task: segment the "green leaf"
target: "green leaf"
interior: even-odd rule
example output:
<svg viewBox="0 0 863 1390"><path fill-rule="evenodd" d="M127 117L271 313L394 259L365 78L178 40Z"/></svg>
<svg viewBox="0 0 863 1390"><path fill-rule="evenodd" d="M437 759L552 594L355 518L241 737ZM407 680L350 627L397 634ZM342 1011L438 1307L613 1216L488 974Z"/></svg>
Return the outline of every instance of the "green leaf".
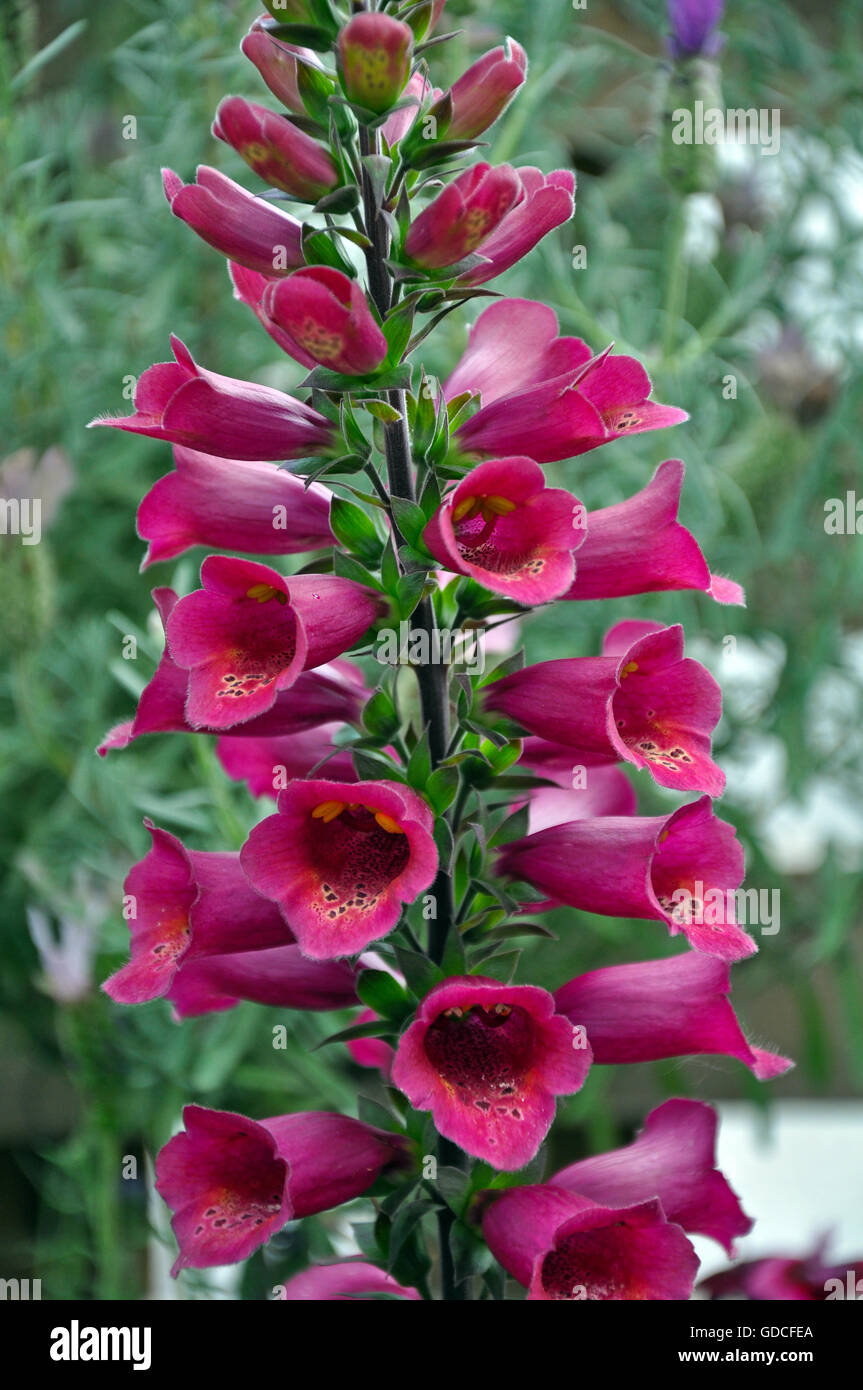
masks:
<svg viewBox="0 0 863 1390"><path fill-rule="evenodd" d="M421 598L426 584L427 572L425 568L401 576L398 581L395 594L398 619L403 620L408 619L415 609Z"/></svg>
<svg viewBox="0 0 863 1390"><path fill-rule="evenodd" d="M369 733L388 742L399 729L399 720L393 701L386 691L378 688L364 707L362 715L363 723Z"/></svg>
<svg viewBox="0 0 863 1390"><path fill-rule="evenodd" d="M432 766L428 732L426 727L418 740L409 760L407 768L407 779L410 786L417 790L423 790L431 774Z"/></svg>
<svg viewBox="0 0 863 1390"><path fill-rule="evenodd" d="M350 278L355 278L356 273L352 265L342 256L329 233L317 230L305 223L302 235L302 245L304 257L307 264L328 266L339 270ZM318 385L309 378L308 385L313 386ZM323 389L330 389L325 382L321 382ZM319 371L324 372L327 370L320 367ZM356 378L347 378L355 382Z"/></svg>
<svg viewBox="0 0 863 1390"><path fill-rule="evenodd" d="M383 755L365 751L354 747L352 751L352 757L357 773L361 780L378 780L385 779L399 781L403 781L403 771L388 758Z"/></svg>
<svg viewBox="0 0 863 1390"><path fill-rule="evenodd" d="M400 1023L412 1012L412 1004L402 986L388 972L374 969L365 969L359 974L357 982L357 992L361 1000L381 1017Z"/></svg>
<svg viewBox="0 0 863 1390"><path fill-rule="evenodd" d="M437 984L444 980L444 974L440 967L425 956L407 947L393 944L397 963L409 987L420 1000Z"/></svg>
<svg viewBox="0 0 863 1390"><path fill-rule="evenodd" d="M381 580L383 588L388 594L396 595L400 573L392 536L388 540L381 559Z"/></svg>
<svg viewBox="0 0 863 1390"><path fill-rule="evenodd" d="M423 531L427 523L427 517L423 510L417 503L410 500L398 497L391 497L391 503L392 511L401 534L410 545L417 545L421 540Z"/></svg>
<svg viewBox="0 0 863 1390"><path fill-rule="evenodd" d="M283 40L287 43L301 47L309 48L316 52L328 53L332 45L332 33L325 28L309 24L280 22L273 26L268 26L268 32L275 37Z"/></svg>
<svg viewBox="0 0 863 1390"><path fill-rule="evenodd" d="M359 192L355 185L346 185L323 196L314 206L312 211L319 214L347 214L357 207L359 200Z"/></svg>
<svg viewBox="0 0 863 1390"><path fill-rule="evenodd" d="M337 551L334 556L334 573L341 577L350 579L356 582L383 591L380 581L359 561L350 555Z"/></svg>
<svg viewBox="0 0 863 1390"><path fill-rule="evenodd" d="M343 1043L363 1038L372 1037L382 1038L391 1041L395 1041L396 1034L391 1025L382 1019L353 1025L328 1036L310 1050L315 1051L335 1043Z"/></svg>
<svg viewBox="0 0 863 1390"><path fill-rule="evenodd" d="M359 403L365 410L383 423L396 423L401 417L399 411L385 401L377 399L359 401Z"/></svg>
<svg viewBox="0 0 863 1390"><path fill-rule="evenodd" d="M460 780L457 768L450 766L446 767L442 766L436 769L428 779L425 785L425 794L437 816L442 815L452 803L457 793Z"/></svg>
<svg viewBox="0 0 863 1390"><path fill-rule="evenodd" d="M376 564L379 559L383 542L379 536L372 520L362 508L342 498L334 497L331 502L330 519L331 527L336 537L347 550L366 562Z"/></svg>
<svg viewBox="0 0 863 1390"><path fill-rule="evenodd" d="M415 310L415 304L405 303L392 310L383 323L383 332L388 344L387 365L393 367L400 363L411 335Z"/></svg>

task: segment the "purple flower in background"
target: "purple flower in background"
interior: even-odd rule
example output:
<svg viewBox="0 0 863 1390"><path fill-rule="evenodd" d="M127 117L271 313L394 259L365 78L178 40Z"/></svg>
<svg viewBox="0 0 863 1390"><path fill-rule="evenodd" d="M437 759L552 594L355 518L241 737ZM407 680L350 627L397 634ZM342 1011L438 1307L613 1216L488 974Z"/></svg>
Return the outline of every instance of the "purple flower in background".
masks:
<svg viewBox="0 0 863 1390"><path fill-rule="evenodd" d="M676 59L695 56L714 56L720 49L724 40L716 31L723 14L724 0L668 0L668 13L672 32L669 39L669 46L672 56Z"/></svg>

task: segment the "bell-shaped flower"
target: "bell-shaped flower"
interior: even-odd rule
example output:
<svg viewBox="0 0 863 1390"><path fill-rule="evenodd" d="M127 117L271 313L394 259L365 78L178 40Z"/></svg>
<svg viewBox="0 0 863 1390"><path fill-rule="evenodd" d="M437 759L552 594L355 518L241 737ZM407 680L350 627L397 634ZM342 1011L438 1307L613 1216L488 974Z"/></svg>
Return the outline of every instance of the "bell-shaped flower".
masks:
<svg viewBox="0 0 863 1390"><path fill-rule="evenodd" d="M518 172L509 165L494 167L481 161L458 174L412 222L405 239L404 250L409 261L425 269L442 269L455 264L476 252L511 210L523 200L525 195Z"/></svg>
<svg viewBox="0 0 863 1390"><path fill-rule="evenodd" d="M257 1122L239 1114L190 1105L183 1112L185 1128L163 1147L156 1160L156 1188L174 1213L172 1225L180 1250L172 1271L175 1276L185 1267L202 1268L242 1261L292 1219L312 1215L351 1200L365 1192L385 1169L403 1160L402 1139L346 1116L325 1112L300 1112Z"/></svg>
<svg viewBox="0 0 863 1390"><path fill-rule="evenodd" d="M421 1295L415 1288L403 1286L383 1270L361 1259L354 1259L335 1263L314 1265L291 1277L283 1287L279 1297L282 1301L354 1301L364 1299L421 1300Z"/></svg>
<svg viewBox="0 0 863 1390"><path fill-rule="evenodd" d="M166 994L183 962L209 955L220 955L234 951L256 951L290 944L294 937L276 906L252 888L240 865L239 855L188 850L176 836L144 820L153 844L144 858L131 868L124 885L124 913L130 925L131 943L130 961L104 983L103 988L114 1001L126 1004L142 1003Z"/></svg>
<svg viewBox="0 0 863 1390"><path fill-rule="evenodd" d="M355 14L340 31L338 39L338 57L343 89L349 101L366 110L379 114L385 112L398 101L409 79L414 35L409 25L381 12L366 11Z"/></svg>
<svg viewBox="0 0 863 1390"><path fill-rule="evenodd" d="M728 963L693 951L666 959L603 967L578 976L554 992L556 1009L586 1031L595 1064L622 1064L693 1055L724 1055L741 1061L761 1081L781 1075L794 1064L788 1059L748 1044L729 1000L730 984Z"/></svg>
<svg viewBox="0 0 863 1390"><path fill-rule="evenodd" d="M561 596L569 586L574 572L573 554L584 541L584 507L570 492L545 486L543 471L530 457L511 457L487 461L473 469L447 496L426 527L422 537L431 552L446 569L472 577L485 588L528 606L544 603Z"/></svg>
<svg viewBox="0 0 863 1390"><path fill-rule="evenodd" d="M648 400L652 386L642 366L633 358L605 352L594 358L583 340L558 336L558 318L548 306L529 300L498 300L480 315L470 333L467 349L445 384L444 393L449 401L469 391L481 397L481 408L457 427L453 439L458 450L465 455L485 456L521 452L544 464L585 453L622 435L666 427L688 419L685 411Z"/></svg>
<svg viewBox="0 0 863 1390"><path fill-rule="evenodd" d="M227 1010L244 1000L271 1007L308 1011L343 1009L358 1004L355 969L346 961L311 961L294 943L264 949L241 950L184 959L174 975L167 995L179 1019Z"/></svg>
<svg viewBox="0 0 863 1390"><path fill-rule="evenodd" d="M150 543L141 568L170 559L197 545L263 554L290 554L323 548L335 542L329 523L332 494L320 484L304 485L304 481L268 463L224 459L178 445L173 446L175 470L157 481L143 499L137 513L138 534Z"/></svg>
<svg viewBox="0 0 863 1390"><path fill-rule="evenodd" d="M382 595L350 580L333 575L298 575L287 579L266 565L225 556L210 556L201 567L202 588L178 601L167 623L167 642L173 662L190 674L185 717L197 728L226 729L271 710L279 693L292 687L302 670L323 665L356 642L382 610Z"/></svg>
<svg viewBox="0 0 863 1390"><path fill-rule="evenodd" d="M391 781L340 782L311 779L291 782L278 798L278 812L253 828L241 852L241 863L254 887L279 905L304 952L313 959L331 959L358 953L371 941L384 937L397 923L404 903L410 903L432 884L439 860L432 832L433 816L426 802L411 788Z"/></svg>
<svg viewBox="0 0 863 1390"><path fill-rule="evenodd" d="M255 196L221 172L208 166L199 166L196 172L196 183L185 184L171 169L162 169L163 187L172 212L194 230L203 240L230 260L269 276L283 275L304 264L301 223L266 200Z"/></svg>
<svg viewBox="0 0 863 1390"><path fill-rule="evenodd" d="M502 713L538 737L601 755L620 758L650 772L657 784L678 790L699 790L718 797L726 779L711 757L711 735L721 715L721 688L702 664L684 656L684 637L681 625L665 628L658 624L623 621L608 632L601 657L557 659L528 666L486 686L481 699L486 709Z"/></svg>
<svg viewBox="0 0 863 1390"><path fill-rule="evenodd" d="M450 91L453 113L446 132L446 139L472 139L481 135L503 114L515 94L525 81L528 63L526 51L514 40L507 37L505 44L492 49L471 65L453 85Z"/></svg>
<svg viewBox="0 0 863 1390"><path fill-rule="evenodd" d="M116 428L184 445L219 457L251 461L295 459L322 452L334 444L335 427L315 409L277 390L213 373L197 365L185 345L173 335L170 340L176 359L174 363L157 363L140 376L134 395L135 414L125 417L98 417L89 425Z"/></svg>
<svg viewBox="0 0 863 1390"><path fill-rule="evenodd" d="M307 776L319 767L335 780L346 782L358 780L349 747L338 748L332 743L333 736L344 726L336 721L288 735L269 737L245 737L234 732L218 738L216 753L225 772L233 780L244 781L253 797L269 796L276 801L289 780Z"/></svg>
<svg viewBox="0 0 863 1390"><path fill-rule="evenodd" d="M606 816L553 826L504 846L498 853L498 872L511 879L524 881L548 894L549 904L562 904L603 915L665 921L672 935L683 932L694 949L734 962L758 950L752 938L737 924L737 889L744 875L743 855L734 827L714 816L710 799L705 796L666 815L652 817Z"/></svg>
<svg viewBox="0 0 863 1390"><path fill-rule="evenodd" d="M745 604L743 589L734 581L711 573L695 537L676 520L685 468L681 460L671 459L660 464L647 487L624 501L586 514L586 539L579 552L575 581L563 598L575 601L629 596L642 593L690 589L704 591L721 604Z"/></svg>
<svg viewBox="0 0 863 1390"><path fill-rule="evenodd" d="M237 96L227 96L220 102L211 132L234 149L263 180L299 201L315 202L338 186L340 179L335 163L326 148L278 113Z"/></svg>
<svg viewBox="0 0 863 1390"><path fill-rule="evenodd" d="M260 20L256 20L240 45L242 53L256 68L270 91L295 115L305 116L308 112L299 89L297 73L299 65L303 64L323 71L323 66L318 57L312 50L284 42L271 33Z"/></svg>
<svg viewBox="0 0 863 1390"><path fill-rule="evenodd" d="M423 999L416 1017L399 1042L392 1070L392 1083L404 1092L415 1109L431 1111L437 1131L469 1153L502 1170L517 1170L534 1158L554 1119L556 1095L574 1094L584 1083L592 1057L584 1032L556 1013L552 997L544 989L523 985L504 985L492 979L474 975L444 980Z"/></svg>
<svg viewBox="0 0 863 1390"><path fill-rule="evenodd" d="M548 233L571 219L574 211L575 175L569 170L554 170L547 174L537 167L521 167L517 170L522 192L520 199L494 227L478 249L483 261L459 275L459 283L470 286L481 285L501 274L527 255Z"/></svg>
<svg viewBox="0 0 863 1390"><path fill-rule="evenodd" d="M336 372L354 375L366 375L375 371L387 355L387 342L370 309L360 285L339 270L325 266L309 266L297 271L284 281L271 281L264 291L261 303L263 311L290 341L313 364L320 364Z"/></svg>

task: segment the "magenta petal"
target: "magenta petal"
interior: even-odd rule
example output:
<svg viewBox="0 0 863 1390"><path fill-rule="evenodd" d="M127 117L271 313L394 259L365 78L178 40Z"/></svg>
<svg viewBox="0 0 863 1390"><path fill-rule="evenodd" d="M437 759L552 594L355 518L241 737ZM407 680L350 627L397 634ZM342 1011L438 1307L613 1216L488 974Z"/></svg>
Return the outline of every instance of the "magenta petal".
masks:
<svg viewBox="0 0 863 1390"><path fill-rule="evenodd" d="M358 1259L336 1263L313 1266L288 1279L281 1296L284 1301L348 1301L384 1295L397 1300L421 1300L421 1295L415 1288L402 1286L382 1270L362 1260Z"/></svg>
<svg viewBox="0 0 863 1390"><path fill-rule="evenodd" d="M711 575L695 538L676 519L685 468L680 460L668 460L660 464L646 488L625 501L587 514L587 536L578 556L575 582L565 597L569 599L594 599L668 590L697 589L710 593L719 603L744 603L743 592L733 581Z"/></svg>
<svg viewBox="0 0 863 1390"><path fill-rule="evenodd" d="M480 249L486 263L464 273L459 279L470 286L483 284L500 274L525 256L549 232L572 218L574 210L574 175L569 171L558 170L535 181L529 178L530 170L518 170L525 196L503 218L492 233L484 240Z"/></svg>
<svg viewBox="0 0 863 1390"><path fill-rule="evenodd" d="M175 470L159 480L140 503L137 521L139 535L150 542L142 567L173 558L196 545L266 554L287 554L317 549L334 543L328 520L332 493L317 483L306 488L301 480L269 464L220 458L176 445L174 451Z"/></svg>
<svg viewBox="0 0 863 1390"><path fill-rule="evenodd" d="M457 427L454 438L458 447L463 453L492 456L521 452L541 464L559 461L596 447L606 441L608 434L601 415L586 398L559 378L493 400Z"/></svg>
<svg viewBox="0 0 863 1390"><path fill-rule="evenodd" d="M597 1064L621 1064L690 1055L727 1055L741 1061L760 1080L782 1074L794 1065L787 1059L748 1045L729 1001L730 983L728 966L723 960L693 952L667 959L605 967L574 978L554 993L556 1007L574 1023L584 1026Z"/></svg>
<svg viewBox="0 0 863 1390"><path fill-rule="evenodd" d="M345 783L317 779L291 782L279 797L278 812L254 827L241 853L242 864L253 885L280 906L305 954L318 961L355 954L390 931L399 919L403 903L409 903L432 884L437 867L437 852L432 835L432 815L425 801L407 787L388 781Z"/></svg>
<svg viewBox="0 0 863 1390"><path fill-rule="evenodd" d="M213 167L198 166L196 183L184 185L179 177L167 168L162 171L165 193L174 215L188 224L203 240L230 260L268 276L284 274L304 263L302 248L302 224L272 203L256 197Z"/></svg>
<svg viewBox="0 0 863 1390"><path fill-rule="evenodd" d="M532 986L508 986L480 976L448 979L425 996L415 1020L400 1039L391 1078L417 1109L431 1111L438 1131L471 1154L503 1170L517 1170L533 1158L553 1122L556 1094L573 1094L584 1082L592 1057L579 1032L556 1015L550 994Z"/></svg>
<svg viewBox="0 0 863 1390"><path fill-rule="evenodd" d="M484 407L496 399L576 371L590 356L590 349L579 339L558 337L558 320L553 310L540 302L522 299L501 299L484 310L470 330L467 349L445 383L444 393L448 401L466 392L480 395Z"/></svg>
<svg viewBox="0 0 863 1390"><path fill-rule="evenodd" d="M733 1254L733 1239L746 1234L753 1226L723 1174L715 1166L716 1114L712 1107L698 1101L671 1099L650 1113L638 1138L627 1147L579 1161L556 1173L553 1183L600 1203L625 1204L659 1198L668 1220L677 1223L690 1233L711 1237Z"/></svg>
<svg viewBox="0 0 863 1390"><path fill-rule="evenodd" d="M165 993L180 961L188 949L191 937L190 913L199 891L188 852L176 837L145 820L152 842L148 855L131 869L124 883L124 905L130 922L131 942L131 960L104 983L105 992L118 1003L133 1004L151 1000Z"/></svg>
<svg viewBox="0 0 863 1390"><path fill-rule="evenodd" d="M252 797L269 796L275 800L290 779L307 776L320 763L325 763L321 769L342 782L357 780L350 751L346 748L336 749L332 741L333 735L343 727L340 723L329 723L297 733L268 738L225 735L218 740L216 752L224 770L234 780L245 781Z"/></svg>
<svg viewBox="0 0 863 1390"><path fill-rule="evenodd" d="M174 977L167 995L180 1018L228 1009L245 1000L273 1007L303 1010L331 1010L349 1007L357 1002L355 972L344 962L313 962L303 955L298 946L291 944L208 956L182 963Z"/></svg>
<svg viewBox="0 0 863 1390"><path fill-rule="evenodd" d="M387 354L387 342L373 315L358 284L336 269L325 266L308 266L297 271L285 281L272 281L263 296L263 310L299 351L292 354L340 373L363 375L373 372L380 366Z"/></svg>

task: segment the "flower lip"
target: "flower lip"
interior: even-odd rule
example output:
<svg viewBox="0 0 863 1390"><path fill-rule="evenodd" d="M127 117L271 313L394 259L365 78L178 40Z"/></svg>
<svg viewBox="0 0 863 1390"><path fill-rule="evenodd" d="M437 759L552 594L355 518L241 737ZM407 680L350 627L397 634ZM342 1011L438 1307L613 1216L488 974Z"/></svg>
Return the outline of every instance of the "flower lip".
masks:
<svg viewBox="0 0 863 1390"><path fill-rule="evenodd" d="M277 813L254 828L241 854L241 861L256 889L280 904L304 952L317 960L353 954L389 931L398 919L402 903L412 901L433 880L438 858L431 833L432 815L425 801L409 788L389 781L345 783L314 779L293 781L280 794Z"/></svg>
<svg viewBox="0 0 863 1390"><path fill-rule="evenodd" d="M553 999L542 988L508 985L478 975L446 980L423 999L415 1020L401 1039L393 1067L393 1081L418 1109L431 1110L439 1132L476 1156L504 1170L517 1169L532 1159L547 1131L554 1115L554 1096L578 1091L589 1069L592 1053L576 1027L555 1013Z"/></svg>
<svg viewBox="0 0 863 1390"><path fill-rule="evenodd" d="M654 848L648 863L646 889L648 899L674 934L683 931L693 948L734 961L757 952L756 942L735 922L734 892L744 877L744 855L734 827L714 816L710 796L704 795L697 800L680 806L659 824ZM704 909L715 895L721 895L721 902L712 915Z"/></svg>

